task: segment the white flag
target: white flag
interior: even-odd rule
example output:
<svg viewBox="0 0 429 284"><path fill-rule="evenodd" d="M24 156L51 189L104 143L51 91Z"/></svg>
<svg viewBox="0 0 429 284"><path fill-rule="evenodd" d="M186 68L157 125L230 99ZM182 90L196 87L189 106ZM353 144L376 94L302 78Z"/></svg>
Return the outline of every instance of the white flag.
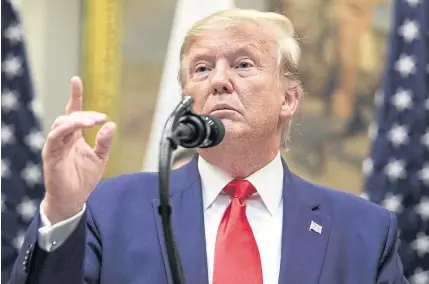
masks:
<svg viewBox="0 0 429 284"><path fill-rule="evenodd" d="M197 21L215 12L222 10L229 9L234 7L234 0L178 0L177 3L173 25L170 36L164 67L153 120L143 167L144 171L158 171L159 147L162 132L167 119L181 99L181 90L177 78L180 62L179 56L182 42L189 28Z"/></svg>

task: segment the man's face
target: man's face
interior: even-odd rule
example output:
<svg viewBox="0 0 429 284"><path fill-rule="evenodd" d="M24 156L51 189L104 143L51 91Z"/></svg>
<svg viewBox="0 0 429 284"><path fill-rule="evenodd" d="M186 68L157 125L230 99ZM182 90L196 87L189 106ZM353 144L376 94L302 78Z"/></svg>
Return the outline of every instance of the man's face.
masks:
<svg viewBox="0 0 429 284"><path fill-rule="evenodd" d="M285 103L286 98L283 84L278 82L277 51L274 40L260 27L250 23L221 30L204 31L191 45L187 58L184 60L185 74L184 90L186 95L192 96L194 100L194 110L198 113L219 116L226 127L226 138L236 139L254 137L270 138L274 133L280 135L280 120L289 116L282 108Z"/></svg>

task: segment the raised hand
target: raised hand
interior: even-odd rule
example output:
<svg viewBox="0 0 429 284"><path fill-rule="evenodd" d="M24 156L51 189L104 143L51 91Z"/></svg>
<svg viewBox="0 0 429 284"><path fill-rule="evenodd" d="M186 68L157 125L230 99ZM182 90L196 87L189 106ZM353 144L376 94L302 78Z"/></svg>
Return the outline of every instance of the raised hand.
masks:
<svg viewBox="0 0 429 284"><path fill-rule="evenodd" d="M71 80L71 88L69 101L67 105L65 114L57 118L51 128L42 152L44 177L46 192L43 207L45 213L52 224L65 220L79 212L101 178L107 164L110 149L114 136L116 125L112 122L107 122L107 116L102 113L82 110L83 98L83 88L81 79L74 76ZM94 148L88 145L82 134L82 130L103 124L97 134Z"/></svg>

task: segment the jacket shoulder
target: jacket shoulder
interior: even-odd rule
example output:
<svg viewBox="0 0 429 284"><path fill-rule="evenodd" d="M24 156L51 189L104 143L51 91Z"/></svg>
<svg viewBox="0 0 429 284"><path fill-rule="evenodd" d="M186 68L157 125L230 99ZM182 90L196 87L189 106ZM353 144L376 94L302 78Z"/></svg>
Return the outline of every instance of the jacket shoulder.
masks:
<svg viewBox="0 0 429 284"><path fill-rule="evenodd" d="M157 198L158 180L158 175L155 173L140 172L142 173L137 173L127 174L105 179L99 182L89 197L87 204L91 211L97 211L101 208L104 212L108 210L115 210L115 208L120 208L132 203L139 202L149 201L152 199Z"/></svg>
<svg viewBox="0 0 429 284"><path fill-rule="evenodd" d="M93 207L101 206L101 204L107 204L113 208L117 204L121 206L139 203L151 202L151 200L159 198L159 176L158 172L138 172L118 176L106 179L99 182L94 190L91 194L87 203ZM171 171L170 176L170 196L188 187L199 177L197 174L196 168L191 164Z"/></svg>
<svg viewBox="0 0 429 284"><path fill-rule="evenodd" d="M357 195L336 189L315 184L304 180L302 180L306 185L311 195L315 195L319 202L337 222L341 222L345 226L360 228L382 228L383 231L388 230L391 225L392 218L393 213L382 206Z"/></svg>

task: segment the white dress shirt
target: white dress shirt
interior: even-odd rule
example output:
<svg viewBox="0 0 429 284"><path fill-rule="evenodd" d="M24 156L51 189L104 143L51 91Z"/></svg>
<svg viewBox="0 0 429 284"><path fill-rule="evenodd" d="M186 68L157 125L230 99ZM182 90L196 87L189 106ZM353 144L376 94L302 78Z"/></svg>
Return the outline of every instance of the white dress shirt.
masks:
<svg viewBox="0 0 429 284"><path fill-rule="evenodd" d="M281 251L283 204L282 194L283 184L283 170L280 152L270 163L247 178L256 188L257 193L246 199L246 213L260 252L263 276L263 283L278 283L280 268ZM204 213L207 261L209 274L209 283L212 284L215 246L217 230L224 212L229 204L231 197L221 191L233 178L226 173L213 166L199 156L198 167L202 182ZM70 218L52 226L44 214L42 204L40 209L42 226L39 230L38 246L47 251L53 251L63 243L76 227L85 210L85 205L82 211Z"/></svg>

